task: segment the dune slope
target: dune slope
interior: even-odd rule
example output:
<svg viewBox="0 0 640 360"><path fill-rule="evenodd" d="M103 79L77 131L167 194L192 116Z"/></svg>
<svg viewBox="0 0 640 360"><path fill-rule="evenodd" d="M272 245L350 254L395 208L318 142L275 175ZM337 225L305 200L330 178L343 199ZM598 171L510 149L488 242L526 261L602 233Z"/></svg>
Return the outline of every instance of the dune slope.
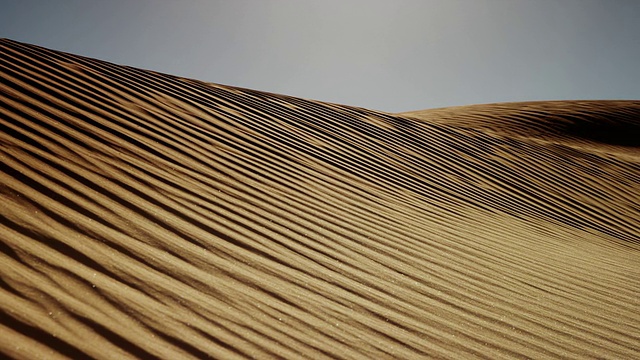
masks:
<svg viewBox="0 0 640 360"><path fill-rule="evenodd" d="M113 64L7 40L0 40L0 240L2 265L0 287L0 354L12 358L334 358L640 358L640 142L640 101L600 101L493 104L392 114L213 84Z"/></svg>

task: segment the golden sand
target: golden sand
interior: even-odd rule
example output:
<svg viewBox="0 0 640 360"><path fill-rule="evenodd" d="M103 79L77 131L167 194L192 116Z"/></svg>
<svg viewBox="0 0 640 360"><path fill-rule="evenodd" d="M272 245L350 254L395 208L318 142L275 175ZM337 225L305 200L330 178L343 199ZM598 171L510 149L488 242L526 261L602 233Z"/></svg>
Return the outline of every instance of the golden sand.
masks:
<svg viewBox="0 0 640 360"><path fill-rule="evenodd" d="M288 358L292 359L537 358L640 359L640 101L577 101L492 104L392 114L206 83L113 64L0 39L0 315L0 356L26 359L89 358Z"/></svg>

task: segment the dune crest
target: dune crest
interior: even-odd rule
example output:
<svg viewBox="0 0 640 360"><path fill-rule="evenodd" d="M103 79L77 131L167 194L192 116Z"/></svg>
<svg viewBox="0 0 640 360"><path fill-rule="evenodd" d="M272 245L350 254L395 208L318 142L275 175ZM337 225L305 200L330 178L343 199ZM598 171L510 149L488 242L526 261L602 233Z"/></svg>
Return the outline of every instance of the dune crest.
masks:
<svg viewBox="0 0 640 360"><path fill-rule="evenodd" d="M397 358L640 358L640 159L637 138L640 110L639 101L602 101L493 104L393 114L213 84L117 65L4 39L0 41L0 233L2 276L0 283L0 354L12 358L312 358L316 359Z"/></svg>
<svg viewBox="0 0 640 360"><path fill-rule="evenodd" d="M640 156L640 121L638 120L640 112L640 101L622 100L573 100L571 101L552 101L520 102L474 105L406 112L401 115L437 123L482 130L497 134L516 137L520 140L528 139L548 140L570 146L590 146L590 151L622 153L628 153L636 157Z"/></svg>

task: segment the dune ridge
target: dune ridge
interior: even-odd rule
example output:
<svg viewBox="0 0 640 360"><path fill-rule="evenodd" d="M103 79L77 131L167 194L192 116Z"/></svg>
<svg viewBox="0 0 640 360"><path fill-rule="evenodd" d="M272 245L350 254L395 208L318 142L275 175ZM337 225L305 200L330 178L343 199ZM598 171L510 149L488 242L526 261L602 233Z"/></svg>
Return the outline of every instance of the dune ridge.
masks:
<svg viewBox="0 0 640 360"><path fill-rule="evenodd" d="M0 41L0 240L3 269L0 285L0 353L12 358L363 358L638 358L640 338L640 155L636 136L640 127L640 101L603 101L491 104L394 114L202 82L118 65L4 39Z"/></svg>

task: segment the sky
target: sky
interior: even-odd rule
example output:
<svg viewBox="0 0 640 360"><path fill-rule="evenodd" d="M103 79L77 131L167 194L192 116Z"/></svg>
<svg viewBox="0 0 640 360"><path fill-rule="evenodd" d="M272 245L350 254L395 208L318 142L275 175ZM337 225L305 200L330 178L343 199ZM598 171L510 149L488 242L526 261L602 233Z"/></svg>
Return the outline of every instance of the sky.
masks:
<svg viewBox="0 0 640 360"><path fill-rule="evenodd" d="M640 0L315 0L230 0L226 1L166 0L0 0L0 37L117 63L210 82L392 112L472 104L515 101L586 99L640 99Z"/></svg>

